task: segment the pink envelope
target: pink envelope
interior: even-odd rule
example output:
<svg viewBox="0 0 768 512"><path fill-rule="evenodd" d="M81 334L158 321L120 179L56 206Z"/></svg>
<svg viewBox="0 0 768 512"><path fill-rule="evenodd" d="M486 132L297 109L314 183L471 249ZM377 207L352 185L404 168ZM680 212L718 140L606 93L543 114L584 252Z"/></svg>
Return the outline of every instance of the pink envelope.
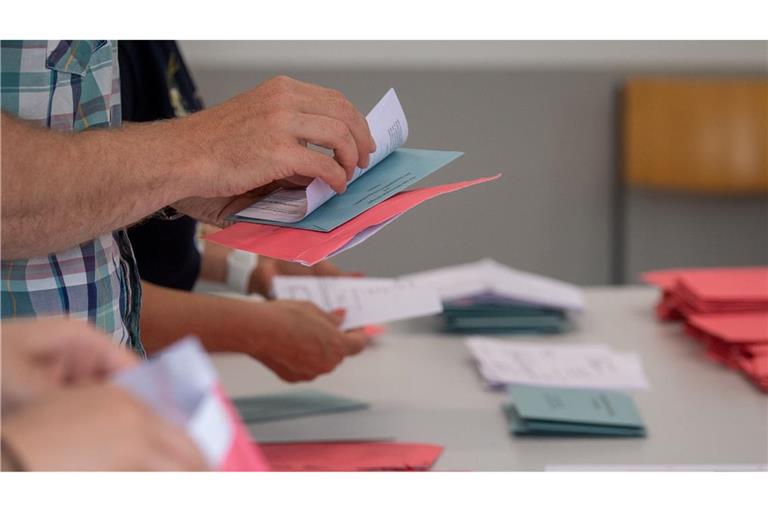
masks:
<svg viewBox="0 0 768 512"><path fill-rule="evenodd" d="M438 445L415 443L381 442L295 442L291 443L262 443L264 454L275 471L425 471L431 468L443 451L443 447Z"/></svg>
<svg viewBox="0 0 768 512"><path fill-rule="evenodd" d="M401 192L366 211L330 232L320 232L277 226L248 223L237 223L230 227L209 235L204 239L229 247L283 260L297 262L311 266L361 242L405 212L426 201L435 197L499 178L501 174L473 180Z"/></svg>
<svg viewBox="0 0 768 512"><path fill-rule="evenodd" d="M703 332L726 343L739 344L768 344L768 311L756 312L733 313L719 314L695 314L688 317L687 322L693 328Z"/></svg>
<svg viewBox="0 0 768 512"><path fill-rule="evenodd" d="M258 444L254 442L238 413L227 396L218 385L216 391L218 397L226 411L229 419L232 432L229 448L217 469L226 472L261 471L268 471L269 467Z"/></svg>

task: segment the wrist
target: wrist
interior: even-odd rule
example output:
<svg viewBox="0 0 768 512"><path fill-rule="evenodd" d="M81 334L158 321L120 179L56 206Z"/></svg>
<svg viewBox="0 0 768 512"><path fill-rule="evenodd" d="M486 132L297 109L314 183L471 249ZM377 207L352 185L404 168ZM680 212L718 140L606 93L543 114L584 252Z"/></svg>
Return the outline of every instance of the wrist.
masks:
<svg viewBox="0 0 768 512"><path fill-rule="evenodd" d="M273 320L271 310L271 303L263 302L256 302L239 299L222 299L232 303L227 309L226 328L221 332L225 333L225 346L221 349L230 352L245 353L260 360L269 350L269 345L274 342L274 337L270 336L269 325Z"/></svg>

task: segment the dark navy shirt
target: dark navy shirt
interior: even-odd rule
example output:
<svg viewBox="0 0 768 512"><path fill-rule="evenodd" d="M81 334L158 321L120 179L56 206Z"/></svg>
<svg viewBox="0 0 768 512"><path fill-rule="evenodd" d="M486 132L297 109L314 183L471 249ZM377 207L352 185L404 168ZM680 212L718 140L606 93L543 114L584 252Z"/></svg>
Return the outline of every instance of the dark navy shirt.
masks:
<svg viewBox="0 0 768 512"><path fill-rule="evenodd" d="M202 109L203 105L197 94L191 75L187 69L175 41L132 41L120 40L119 45L119 58L123 121L129 122L147 122L184 116ZM200 255L195 244L196 222L187 216L172 221L150 218L132 227L128 231L138 265L140 277L148 282L167 287L189 290L194 286L200 271Z"/></svg>

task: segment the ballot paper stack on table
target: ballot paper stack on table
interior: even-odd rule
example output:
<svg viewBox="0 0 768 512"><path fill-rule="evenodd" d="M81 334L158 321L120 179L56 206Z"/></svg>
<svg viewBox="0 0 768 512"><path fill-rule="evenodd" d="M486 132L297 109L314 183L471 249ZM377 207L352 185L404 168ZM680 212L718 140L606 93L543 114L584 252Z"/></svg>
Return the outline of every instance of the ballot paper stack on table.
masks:
<svg viewBox="0 0 768 512"><path fill-rule="evenodd" d="M657 314L661 320L682 320L685 324L685 331L705 347L710 358L742 372L762 391L768 392L768 267L751 267L747 268L714 268L678 269L649 272L643 275L644 280L662 289L662 297L656 308Z"/></svg>
<svg viewBox="0 0 768 512"><path fill-rule="evenodd" d="M305 188L276 190L230 218L237 224L205 237L211 241L229 247L289 261L312 265L349 249L365 241L408 210L432 198L496 179L499 175L428 188L405 190L414 184L461 156L462 152L401 148L408 136L408 123L394 89L390 89L366 117L377 148L371 156L369 168L356 169L345 193L338 195L322 180L316 178Z"/></svg>
<svg viewBox="0 0 768 512"><path fill-rule="evenodd" d="M646 433L645 427L633 400L627 395L612 391L602 390L517 386L509 386L510 401L503 407L512 433L521 436L564 436L609 437L644 437Z"/></svg>
<svg viewBox="0 0 768 512"><path fill-rule="evenodd" d="M636 437L645 435L645 428L631 397L618 390L638 390L650 387L638 354L614 351L603 344L567 344L548 342L524 342L483 337L469 337L466 342L481 374L491 389L507 389L509 397L503 408L510 430L514 435L529 436L583 436Z"/></svg>
<svg viewBox="0 0 768 512"><path fill-rule="evenodd" d="M443 303L444 328L449 332L482 334L500 333L557 333L568 329L572 324L573 316L584 309L584 295L578 287L555 279L516 270L489 259L485 259L477 262L453 266L402 276L399 281L437 290Z"/></svg>

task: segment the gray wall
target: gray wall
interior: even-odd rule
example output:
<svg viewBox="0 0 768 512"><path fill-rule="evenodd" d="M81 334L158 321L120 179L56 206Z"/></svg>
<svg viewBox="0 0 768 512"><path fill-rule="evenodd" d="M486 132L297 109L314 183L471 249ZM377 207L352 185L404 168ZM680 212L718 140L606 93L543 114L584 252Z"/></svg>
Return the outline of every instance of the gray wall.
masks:
<svg viewBox="0 0 768 512"><path fill-rule="evenodd" d="M409 147L464 150L466 155L423 182L423 186L444 183L503 172L502 180L434 200L412 211L366 243L334 259L341 266L373 275L390 276L489 256L514 267L542 273L582 284L603 284L618 280L634 281L639 271L657 266L758 264L768 262L768 201L764 199L721 199L639 191L622 191L619 182L619 143L617 94L627 73L655 71L649 67L625 70L554 66L550 69L527 69L514 65L464 70L445 67L368 69L349 66L319 70L315 66L259 68L252 63L211 62L201 58L189 60L202 95L209 107L279 72L341 90L364 112L390 87L396 87L410 123ZM750 73L765 71L758 65L740 63ZM700 68L702 73L722 73L728 67Z"/></svg>

